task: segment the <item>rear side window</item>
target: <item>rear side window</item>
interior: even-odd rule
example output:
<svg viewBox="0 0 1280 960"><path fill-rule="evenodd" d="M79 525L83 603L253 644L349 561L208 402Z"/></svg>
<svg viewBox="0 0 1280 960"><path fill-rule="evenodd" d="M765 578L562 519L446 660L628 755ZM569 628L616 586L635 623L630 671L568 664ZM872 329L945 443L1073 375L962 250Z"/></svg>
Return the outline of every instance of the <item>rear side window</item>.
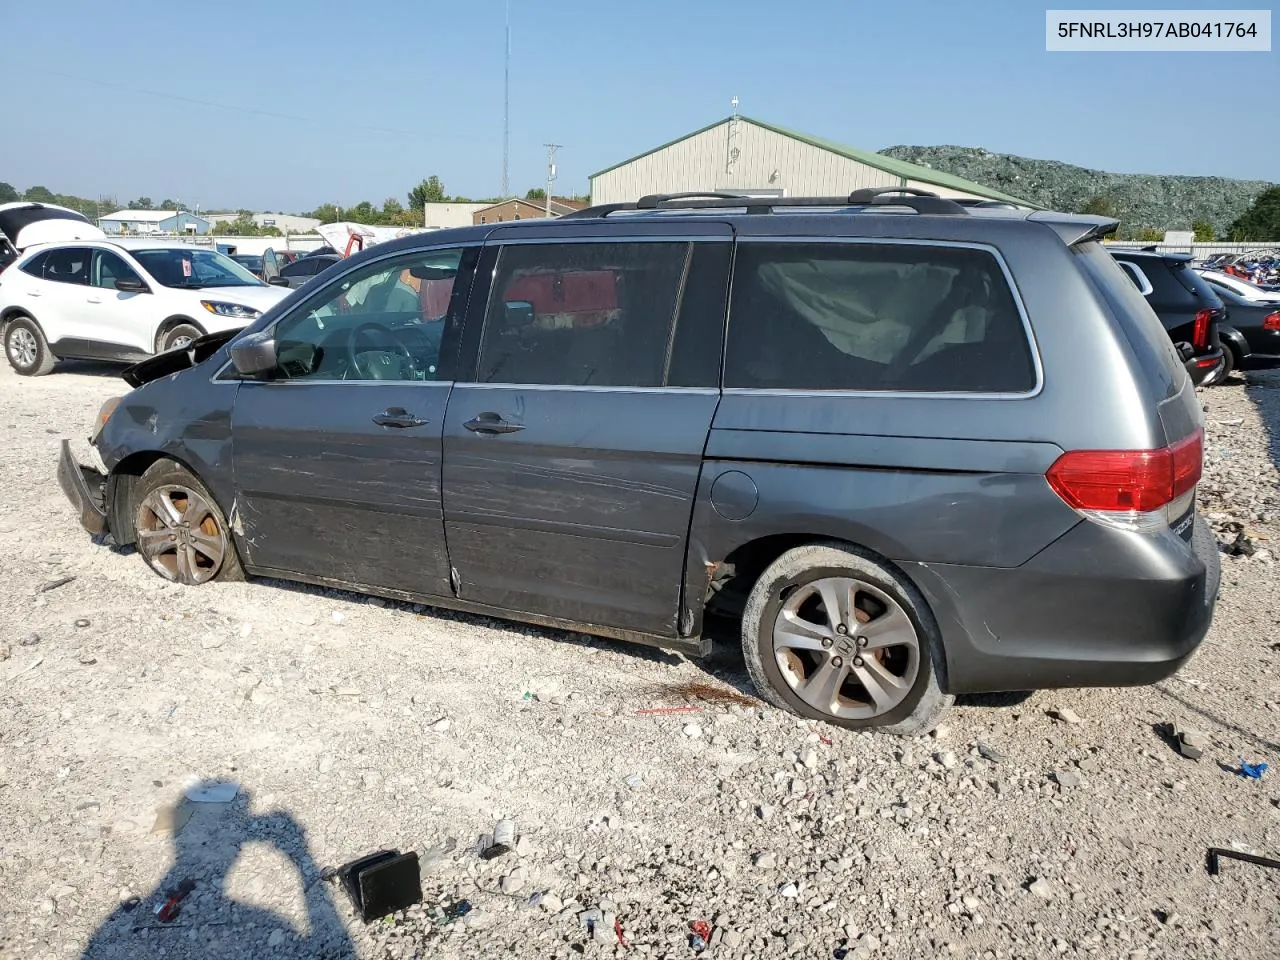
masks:
<svg viewBox="0 0 1280 960"><path fill-rule="evenodd" d="M724 378L725 387L769 389L987 393L1024 393L1036 387L1036 371L1024 323L1000 265L991 253L981 249L917 244L807 243L740 243L734 267Z"/></svg>
<svg viewBox="0 0 1280 960"><path fill-rule="evenodd" d="M91 258L91 250L84 248L51 249L45 259L43 275L45 280L75 284L89 284L89 262Z"/></svg>
<svg viewBox="0 0 1280 960"><path fill-rule="evenodd" d="M1153 303L1167 307L1174 307L1187 304L1195 299L1190 290L1175 278L1175 273L1183 268L1183 264L1176 261L1166 261L1158 257L1128 259L1117 258L1127 272L1131 272L1136 266L1149 282L1152 291L1147 294Z"/></svg>
<svg viewBox="0 0 1280 960"><path fill-rule="evenodd" d="M36 255L25 262L19 267L22 271L32 276L39 278L43 277L44 266L45 262L49 255L47 251Z"/></svg>
<svg viewBox="0 0 1280 960"><path fill-rule="evenodd" d="M487 309L477 372L478 383L655 387L664 384L678 299L691 251L689 242L648 242L640 243L573 243L510 245L501 249Z"/></svg>

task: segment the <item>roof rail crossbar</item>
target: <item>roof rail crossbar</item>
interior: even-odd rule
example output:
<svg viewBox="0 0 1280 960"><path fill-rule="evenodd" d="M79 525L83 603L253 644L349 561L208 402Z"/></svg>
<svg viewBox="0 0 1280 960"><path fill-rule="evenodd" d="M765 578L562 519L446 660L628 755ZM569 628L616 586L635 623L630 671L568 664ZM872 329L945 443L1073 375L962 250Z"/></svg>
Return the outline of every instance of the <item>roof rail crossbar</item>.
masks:
<svg viewBox="0 0 1280 960"><path fill-rule="evenodd" d="M892 187L857 190L845 197L763 197L713 191L647 195L634 202L614 203L594 206L566 215L560 219L603 218L620 211L701 210L728 208L744 208L748 214L769 214L777 208L818 207L907 207L921 214L960 215L969 213L967 208L956 202L915 188Z"/></svg>
<svg viewBox="0 0 1280 960"><path fill-rule="evenodd" d="M661 206L672 201L695 199L705 199L750 200L757 199L744 194L718 191L696 191L667 194L654 194L641 197L635 204L636 209L646 210L657 209Z"/></svg>

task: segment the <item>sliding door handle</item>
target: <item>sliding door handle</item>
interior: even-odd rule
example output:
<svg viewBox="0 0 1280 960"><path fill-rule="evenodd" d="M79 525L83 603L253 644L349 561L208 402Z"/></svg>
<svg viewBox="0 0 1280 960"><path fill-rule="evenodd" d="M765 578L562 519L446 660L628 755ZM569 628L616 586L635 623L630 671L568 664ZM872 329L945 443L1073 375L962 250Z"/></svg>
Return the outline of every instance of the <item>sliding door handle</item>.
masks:
<svg viewBox="0 0 1280 960"><path fill-rule="evenodd" d="M406 428L421 426L428 424L428 420L407 412L402 408L394 407L372 417L373 422L379 425L387 427Z"/></svg>

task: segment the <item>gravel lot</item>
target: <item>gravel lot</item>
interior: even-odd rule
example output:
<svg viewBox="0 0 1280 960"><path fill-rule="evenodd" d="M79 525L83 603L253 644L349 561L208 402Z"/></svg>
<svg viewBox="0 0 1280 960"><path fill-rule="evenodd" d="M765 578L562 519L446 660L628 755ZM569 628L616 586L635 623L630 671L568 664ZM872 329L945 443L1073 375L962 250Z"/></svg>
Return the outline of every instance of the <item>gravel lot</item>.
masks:
<svg viewBox="0 0 1280 960"><path fill-rule="evenodd" d="M1270 552L1280 526L1280 374L1254 374L1203 394L1210 442L1203 506L1228 549L1218 618L1203 649L1179 676L1151 688L1048 692L961 702L934 737L911 741L855 734L802 721L756 703L732 650L705 665L640 648L270 581L186 589L166 585L133 556L92 543L78 526L53 477L59 438L84 437L102 399L124 391L115 369L80 363L33 381L0 371L4 437L0 476L8 495L0 526L0 731L0 957L694 957L693 922L707 922L710 957L964 957L1243 958L1280 956L1280 871L1226 860L1220 877L1206 874L1205 848L1218 845L1280 857L1280 578ZM365 927L319 870L389 846L422 854L424 903ZM515 821L517 849L487 862L475 855L476 839L503 817ZM178 804L194 778L241 784L231 804ZM1200 761L1180 757L1162 730L1169 723L1196 728L1211 740ZM183 878L197 883L174 924L159 925L152 907ZM1234 773L1242 759L1273 766L1259 782Z"/></svg>

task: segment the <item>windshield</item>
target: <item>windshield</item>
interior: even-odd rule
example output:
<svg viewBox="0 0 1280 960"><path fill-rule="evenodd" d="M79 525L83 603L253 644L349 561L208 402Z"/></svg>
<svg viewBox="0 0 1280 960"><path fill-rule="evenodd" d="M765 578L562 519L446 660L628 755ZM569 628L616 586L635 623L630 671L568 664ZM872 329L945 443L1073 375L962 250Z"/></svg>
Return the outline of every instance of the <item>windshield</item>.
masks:
<svg viewBox="0 0 1280 960"><path fill-rule="evenodd" d="M211 250L199 249L166 248L160 249L132 251L133 255L159 284L175 288L193 288L259 286L264 285L253 274L226 256Z"/></svg>

